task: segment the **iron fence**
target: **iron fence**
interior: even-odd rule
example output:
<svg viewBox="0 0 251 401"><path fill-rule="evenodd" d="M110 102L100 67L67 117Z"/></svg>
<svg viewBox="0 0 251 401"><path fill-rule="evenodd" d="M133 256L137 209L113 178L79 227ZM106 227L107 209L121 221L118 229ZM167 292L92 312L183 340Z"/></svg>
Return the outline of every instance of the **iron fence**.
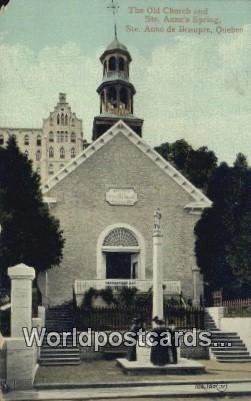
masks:
<svg viewBox="0 0 251 401"><path fill-rule="evenodd" d="M90 328L93 330L126 330L131 326L133 317L140 317L145 323L145 328L150 328L152 323L152 312L151 307L141 307L136 306L132 307L107 307L85 308L76 308L76 325L79 330L84 331ZM176 307L164 306L164 317L166 325L173 324L178 329L186 329L191 328L204 329L204 308L184 307Z"/></svg>

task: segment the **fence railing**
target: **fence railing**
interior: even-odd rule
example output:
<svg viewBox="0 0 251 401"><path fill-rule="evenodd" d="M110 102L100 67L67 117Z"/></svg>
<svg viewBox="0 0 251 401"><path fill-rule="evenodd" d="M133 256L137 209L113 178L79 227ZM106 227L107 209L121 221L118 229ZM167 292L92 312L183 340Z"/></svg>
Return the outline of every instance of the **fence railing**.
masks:
<svg viewBox="0 0 251 401"><path fill-rule="evenodd" d="M222 301L222 305L224 308L224 316L227 317L232 317L230 316L237 317L251 317L251 298L246 298L248 299L242 299L226 300Z"/></svg>
<svg viewBox="0 0 251 401"><path fill-rule="evenodd" d="M128 330L132 323L132 319L135 317L141 317L145 324L146 328L151 328L152 320L152 312L150 307L146 306L147 307L116 307L82 308L77 308L76 319L76 324L78 329L83 331L89 328L93 330ZM171 323L178 329L186 329L191 328L204 329L204 308L182 307L174 307L166 306L164 309L164 318L167 325Z"/></svg>

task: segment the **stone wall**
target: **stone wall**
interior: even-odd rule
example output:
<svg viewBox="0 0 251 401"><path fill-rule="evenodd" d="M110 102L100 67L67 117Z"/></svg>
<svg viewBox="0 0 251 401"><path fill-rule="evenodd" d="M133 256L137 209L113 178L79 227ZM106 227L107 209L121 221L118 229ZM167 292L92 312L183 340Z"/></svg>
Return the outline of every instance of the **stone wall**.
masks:
<svg viewBox="0 0 251 401"><path fill-rule="evenodd" d="M130 225L140 232L144 239L146 252L146 278L152 278L152 236L153 210L160 206L162 214L164 241L163 251L164 263L164 279L181 281L183 294L187 297L192 298L192 269L195 264L193 227L200 216L189 214L183 207L194 199L175 182L151 160L122 134L118 134L104 146L95 153L74 171L67 176L45 195L57 198L57 204L51 207L51 212L59 219L66 240L63 261L60 267L48 271L48 294L51 304L61 303L72 298L72 287L75 279L86 280L96 278L97 255L97 243L100 233L111 224L124 223ZM111 206L105 200L105 194L111 188L133 188L138 195L138 202L133 206Z"/></svg>
<svg viewBox="0 0 251 401"><path fill-rule="evenodd" d="M250 336L251 330L251 317L240 317L228 318L223 317L220 322L220 329L224 331L235 332L237 333L246 346L248 351L251 353L251 334Z"/></svg>

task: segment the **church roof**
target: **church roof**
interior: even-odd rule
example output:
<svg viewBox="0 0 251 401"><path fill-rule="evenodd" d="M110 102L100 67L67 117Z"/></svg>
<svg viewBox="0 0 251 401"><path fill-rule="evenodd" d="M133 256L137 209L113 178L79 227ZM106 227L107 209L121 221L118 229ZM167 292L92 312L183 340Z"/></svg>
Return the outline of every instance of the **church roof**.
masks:
<svg viewBox="0 0 251 401"><path fill-rule="evenodd" d="M128 52L128 50L126 46L124 45L115 37L113 41L107 46L106 51L117 50L117 49L119 50L123 50Z"/></svg>
<svg viewBox="0 0 251 401"><path fill-rule="evenodd" d="M100 58L101 62L102 62L104 58L107 54L111 54L117 51L124 54L128 57L130 63L132 60L131 56L126 46L120 42L116 36L115 37L113 40L107 47L103 53Z"/></svg>
<svg viewBox="0 0 251 401"><path fill-rule="evenodd" d="M117 135L122 133L126 137L141 151L148 157L179 186L191 196L191 202L183 207L192 213L196 213L207 207L211 207L212 203L202 191L197 188L189 181L174 167L152 148L140 137L123 121L120 120L110 128L106 133L101 136L74 159L68 163L65 167L60 170L45 183L42 188L44 199L46 198L49 204L51 199L47 197L47 193L72 172L76 169L97 151L111 140Z"/></svg>

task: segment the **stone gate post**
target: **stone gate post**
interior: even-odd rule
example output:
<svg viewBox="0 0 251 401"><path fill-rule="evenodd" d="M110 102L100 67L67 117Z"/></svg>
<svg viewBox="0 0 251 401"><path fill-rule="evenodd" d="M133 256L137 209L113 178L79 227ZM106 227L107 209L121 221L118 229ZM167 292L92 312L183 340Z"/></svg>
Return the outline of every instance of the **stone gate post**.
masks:
<svg viewBox="0 0 251 401"><path fill-rule="evenodd" d="M30 330L32 326L32 282L35 277L35 271L33 267L30 267L23 264L19 264L8 269L8 274L11 280L11 337L23 337L22 327L26 327Z"/></svg>
<svg viewBox="0 0 251 401"><path fill-rule="evenodd" d="M7 367L6 371L7 385L12 389L19 389L32 387L35 375L37 364L37 354L35 345L31 346L26 345L22 329L23 327L27 327L30 332L32 325L32 282L35 277L35 271L33 267L30 267L23 264L19 264L8 269L8 274L11 280L11 337L7 339Z"/></svg>

